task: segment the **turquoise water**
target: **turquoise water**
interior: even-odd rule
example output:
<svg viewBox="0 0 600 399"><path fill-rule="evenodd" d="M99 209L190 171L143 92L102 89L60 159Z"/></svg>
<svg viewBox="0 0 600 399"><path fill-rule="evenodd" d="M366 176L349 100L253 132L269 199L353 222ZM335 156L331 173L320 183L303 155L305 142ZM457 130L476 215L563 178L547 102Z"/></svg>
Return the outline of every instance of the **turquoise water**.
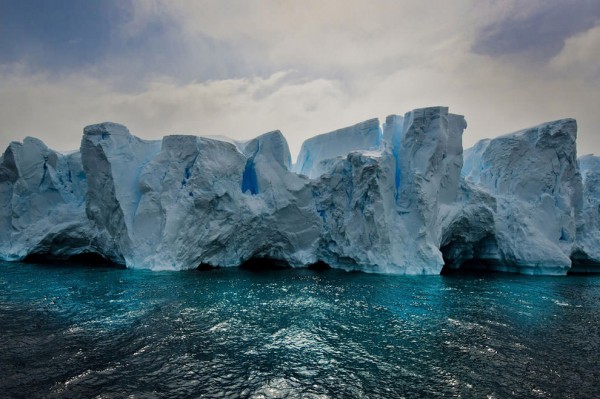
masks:
<svg viewBox="0 0 600 399"><path fill-rule="evenodd" d="M47 266L0 262L0 397L140 397L345 398L530 397L600 398L600 276L538 277L504 275L466 276L391 276L338 271L274 270L261 272L238 269L178 272L156 272L103 268Z"/></svg>

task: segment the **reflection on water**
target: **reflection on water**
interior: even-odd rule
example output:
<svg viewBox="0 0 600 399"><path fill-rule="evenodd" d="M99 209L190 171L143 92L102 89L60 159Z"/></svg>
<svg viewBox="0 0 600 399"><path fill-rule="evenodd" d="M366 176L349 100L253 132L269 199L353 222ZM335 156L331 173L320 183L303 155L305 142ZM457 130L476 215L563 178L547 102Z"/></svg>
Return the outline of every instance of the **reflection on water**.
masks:
<svg viewBox="0 0 600 399"><path fill-rule="evenodd" d="M46 266L0 263L0 392L9 397L199 397L263 398L280 397L381 397L433 398L438 397L600 397L600 277L534 277L502 275L475 276L387 276L336 271L282 270L263 272L236 269L184 272L162 272Z"/></svg>

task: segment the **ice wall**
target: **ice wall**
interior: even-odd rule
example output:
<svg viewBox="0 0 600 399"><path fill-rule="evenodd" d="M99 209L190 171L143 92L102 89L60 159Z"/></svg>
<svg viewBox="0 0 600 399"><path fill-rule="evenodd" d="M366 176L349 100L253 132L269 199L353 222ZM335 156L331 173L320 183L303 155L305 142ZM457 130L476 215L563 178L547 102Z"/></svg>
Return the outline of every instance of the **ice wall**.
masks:
<svg viewBox="0 0 600 399"><path fill-rule="evenodd" d="M299 268L321 261L338 268L389 273L430 274L471 267L530 274L559 274L596 271L600 262L599 201L600 160L591 156L576 159L576 123L571 118L547 123L494 139L481 141L463 155L462 134L467 125L463 117L449 113L446 107L430 107L387 117L382 130L376 118L305 141L297 163L292 166L287 142L280 131L269 132L245 143L219 138L175 135L151 142L134 137L122 124L106 123L85 127L80 152L58 154L36 139L26 138L23 143L12 143L0 158L0 258L16 261L33 255L56 258L92 253L133 268L186 270L200 265L235 266L253 259L267 258Z"/></svg>
<svg viewBox="0 0 600 399"><path fill-rule="evenodd" d="M345 157L349 152L360 150L377 150L381 142L381 131L378 119L375 118L347 127L313 137L305 141L302 146L293 170L297 173L306 175L311 178L315 178L321 175L327 168L321 163L330 161L338 157Z"/></svg>
<svg viewBox="0 0 600 399"><path fill-rule="evenodd" d="M570 257L575 245L577 221L582 205L582 181L577 163L576 146L577 125L574 119L565 119L539 125L522 131L494 139L482 141L466 152L463 172L466 182L476 189L489 194L495 198L494 217L494 227L484 244L487 261L492 269L532 274L565 274L571 266Z"/></svg>
<svg viewBox="0 0 600 399"><path fill-rule="evenodd" d="M581 218L578 223L576 244L572 254L572 272L581 273L600 273L600 157L589 155L579 158L579 164L582 177L583 187L583 198Z"/></svg>

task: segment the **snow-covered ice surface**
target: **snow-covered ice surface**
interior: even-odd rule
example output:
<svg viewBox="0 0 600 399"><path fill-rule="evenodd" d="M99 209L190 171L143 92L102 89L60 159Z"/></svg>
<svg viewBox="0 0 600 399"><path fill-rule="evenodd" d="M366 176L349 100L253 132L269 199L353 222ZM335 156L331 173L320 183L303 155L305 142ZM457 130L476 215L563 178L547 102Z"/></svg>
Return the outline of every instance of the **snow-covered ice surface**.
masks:
<svg viewBox="0 0 600 399"><path fill-rule="evenodd" d="M373 119L307 140L293 166L285 137L277 130L243 143L218 137L175 135L149 142L135 137L123 126L109 122L85 127L80 150L69 154L54 152L37 139L27 138L21 143L11 143L0 159L0 259L18 261L33 255L61 259L81 254L97 254L126 267L175 270L195 268L200 265L236 266L253 259L268 258L299 268L323 261L333 267L386 273L437 274L444 270L473 267L530 274L558 274L599 271L600 259L600 159L592 156L576 158L576 121L569 119L551 122L491 140L483 140L463 154L462 134L467 124L462 116L450 114L445 107L430 107L387 117L383 125Z"/></svg>

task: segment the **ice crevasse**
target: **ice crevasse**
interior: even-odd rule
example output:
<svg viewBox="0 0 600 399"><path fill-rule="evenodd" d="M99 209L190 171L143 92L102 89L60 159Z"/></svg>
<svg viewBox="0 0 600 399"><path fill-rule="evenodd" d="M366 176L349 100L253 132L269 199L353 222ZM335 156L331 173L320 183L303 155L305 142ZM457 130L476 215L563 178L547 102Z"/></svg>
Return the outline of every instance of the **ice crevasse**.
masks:
<svg viewBox="0 0 600 399"><path fill-rule="evenodd" d="M256 259L268 259L297 268L323 263L336 268L398 274L436 274L446 271L474 268L530 274L600 273L600 158L590 155L577 159L576 145L577 127L575 119L565 119L546 123L497 138L483 140L463 153L462 134L467 125L463 116L450 114L447 107L430 107L387 117L382 125L376 118L306 140L294 165L283 133L274 130L247 142L199 136L173 135L151 142L132 135L125 126L109 122L85 127L79 151L59 154L34 137L11 143L0 158L0 259L19 260L31 258L66 259L83 254L97 254L107 260L133 268L182 270L205 266L237 266Z"/></svg>

